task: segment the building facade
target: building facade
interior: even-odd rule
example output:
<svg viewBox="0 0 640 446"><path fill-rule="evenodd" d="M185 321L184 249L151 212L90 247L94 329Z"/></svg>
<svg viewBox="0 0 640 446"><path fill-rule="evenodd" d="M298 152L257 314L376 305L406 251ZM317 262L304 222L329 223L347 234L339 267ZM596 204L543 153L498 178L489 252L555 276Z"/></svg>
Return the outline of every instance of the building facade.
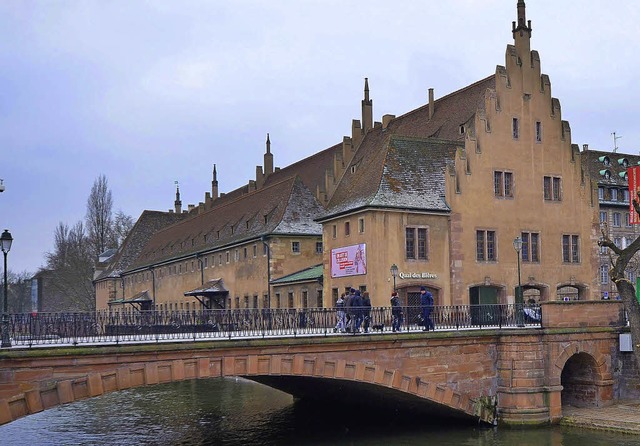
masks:
<svg viewBox="0 0 640 446"><path fill-rule="evenodd" d="M601 297L601 259L597 244L600 232L598 186L585 164L584 155L572 142L569 123L562 120L560 102L552 96L550 77L542 73L539 53L531 48L531 22L526 19L526 4L521 0L516 4L516 21L512 23L513 43L507 45L504 65L497 66L494 74L438 99L431 88L425 105L398 116L385 114L379 122L374 121L368 79L365 79L361 119L352 121L351 134L337 144L282 169L275 167L268 134L263 165L256 167L256 179L227 194L219 193L215 165L211 189L204 201L183 211L177 190L174 212L164 213L180 219L127 241L112 260L106 263L95 281L98 309L122 305L143 309L189 310L196 308L265 308L334 305L338 295L351 287L370 291L373 306L387 306L395 284L404 304L416 304L421 285L430 288L438 305L516 302L521 297L538 302L560 299L593 299ZM288 279L321 263L323 280L304 283ZM514 250L514 239L522 241L518 251ZM395 277L390 273L392 264L398 267Z"/></svg>

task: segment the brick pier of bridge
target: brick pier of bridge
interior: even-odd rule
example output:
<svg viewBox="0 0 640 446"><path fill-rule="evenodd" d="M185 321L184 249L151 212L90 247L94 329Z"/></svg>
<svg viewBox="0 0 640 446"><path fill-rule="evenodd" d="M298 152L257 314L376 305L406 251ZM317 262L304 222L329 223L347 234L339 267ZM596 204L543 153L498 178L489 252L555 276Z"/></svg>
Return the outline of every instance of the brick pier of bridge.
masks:
<svg viewBox="0 0 640 446"><path fill-rule="evenodd" d="M335 399L356 393L366 398L394 401L440 415L448 415L506 425L539 425L558 422L563 417L563 405L598 407L611 405L618 399L638 398L637 372L631 353L619 351L619 335L626 331L622 303L614 301L543 303L541 328L486 328L473 330L375 334L354 336L337 335L271 339L248 339L109 346L14 349L0 351L0 424L59 405L133 387L194 379L207 379L226 376L240 376L267 384L303 398Z"/></svg>

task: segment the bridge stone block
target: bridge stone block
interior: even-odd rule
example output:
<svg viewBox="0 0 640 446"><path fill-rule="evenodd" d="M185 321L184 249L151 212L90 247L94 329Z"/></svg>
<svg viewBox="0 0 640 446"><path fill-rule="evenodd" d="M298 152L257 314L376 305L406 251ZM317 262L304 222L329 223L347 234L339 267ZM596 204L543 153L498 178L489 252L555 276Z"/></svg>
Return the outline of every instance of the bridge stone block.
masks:
<svg viewBox="0 0 640 446"><path fill-rule="evenodd" d="M197 361L197 367L196 376L199 378L207 378L211 376L210 367L210 359L208 358L198 358Z"/></svg>
<svg viewBox="0 0 640 446"><path fill-rule="evenodd" d="M25 399L29 414L30 413L35 413L40 412L44 409L43 406L41 396L39 390L33 390L25 393Z"/></svg>
<svg viewBox="0 0 640 446"><path fill-rule="evenodd" d="M144 383L148 385L159 384L158 367L158 363L147 363L144 367Z"/></svg>
<svg viewBox="0 0 640 446"><path fill-rule="evenodd" d="M118 389L121 390L127 389L131 387L130 370L128 367L120 367L116 369L116 380Z"/></svg>
<svg viewBox="0 0 640 446"><path fill-rule="evenodd" d="M279 375L281 374L282 366L282 359L280 355L275 355L271 357L269 374L274 375Z"/></svg>
<svg viewBox="0 0 640 446"><path fill-rule="evenodd" d="M177 381L181 381L185 379L185 371L184 362L181 360L173 360L171 364L171 372L172 372L171 376L172 380Z"/></svg>
<svg viewBox="0 0 640 446"><path fill-rule="evenodd" d="M0 401L0 424L5 424L10 422L14 420L10 407L8 400L4 399Z"/></svg>
<svg viewBox="0 0 640 446"><path fill-rule="evenodd" d="M87 378L87 388L89 397L93 397L104 394L104 390L103 385L102 378L101 374L97 373L90 373Z"/></svg>
<svg viewBox="0 0 640 446"><path fill-rule="evenodd" d="M325 377L326 378L332 378L336 377L336 361L325 361L324 364L323 372L321 376Z"/></svg>
<svg viewBox="0 0 640 446"><path fill-rule="evenodd" d="M70 403L74 401L73 386L72 381L68 380L64 380L57 383L56 389L58 397L59 404L65 404Z"/></svg>

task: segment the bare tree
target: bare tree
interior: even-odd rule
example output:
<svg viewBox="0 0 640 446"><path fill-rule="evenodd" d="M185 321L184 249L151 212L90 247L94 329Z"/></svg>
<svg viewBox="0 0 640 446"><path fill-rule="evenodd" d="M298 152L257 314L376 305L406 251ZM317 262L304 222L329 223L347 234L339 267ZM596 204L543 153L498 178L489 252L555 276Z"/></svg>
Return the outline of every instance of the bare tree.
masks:
<svg viewBox="0 0 640 446"><path fill-rule="evenodd" d="M87 225L88 236L92 247L92 254L95 259L96 257L107 249L116 247L115 237L113 233L112 198L112 194L108 187L108 182L105 175L100 175L94 182L89 196L87 202L87 208L85 220Z"/></svg>
<svg viewBox="0 0 640 446"><path fill-rule="evenodd" d="M47 267L51 274L51 278L48 282L49 289L47 294L50 298L55 300L55 311L87 311L95 309L95 302L92 282L93 268L93 260L92 247L87 236L82 222L77 222L75 226L71 229L61 221L55 231L54 238L54 251L46 254Z"/></svg>
<svg viewBox="0 0 640 446"><path fill-rule="evenodd" d="M619 248L610 238L608 234L608 229L605 224L601 229L602 236L598 243L599 246L609 248L610 252L610 265L609 274L610 278L615 285L619 295L624 304L629 322L632 339L635 345L634 354L638 368L640 369L640 344L635 344L640 342L640 305L636 297L636 292L633 284L625 275L625 271L635 255L640 249L640 236L624 249ZM638 192L637 197L633 199L633 206L636 213L640 216L640 192Z"/></svg>
<svg viewBox="0 0 640 446"><path fill-rule="evenodd" d="M31 307L31 278L33 274L26 271L18 273L8 270L8 283L9 293L8 307L9 313L26 313L37 309Z"/></svg>
<svg viewBox="0 0 640 446"><path fill-rule="evenodd" d="M113 224L113 230L114 240L117 247L121 246L127 236L133 227L135 223L134 219L120 210L116 213Z"/></svg>

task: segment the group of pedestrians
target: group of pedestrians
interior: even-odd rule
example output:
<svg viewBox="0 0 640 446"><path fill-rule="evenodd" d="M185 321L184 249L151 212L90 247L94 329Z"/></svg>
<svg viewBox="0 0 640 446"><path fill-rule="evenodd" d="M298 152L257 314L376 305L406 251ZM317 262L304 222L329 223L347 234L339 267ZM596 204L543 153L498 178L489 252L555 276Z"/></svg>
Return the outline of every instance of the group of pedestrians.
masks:
<svg viewBox="0 0 640 446"><path fill-rule="evenodd" d="M346 333L356 333L360 332L361 326L365 333L369 331L371 320L371 300L368 292L361 293L361 291L351 288L349 293L340 295L336 301L337 323L334 328L334 332ZM424 326L423 331L436 330L431 317L434 305L433 294L424 287L420 287L420 305L419 324ZM401 331L404 320L404 313L397 292L393 291L390 299L392 316L392 331L397 332Z"/></svg>
<svg viewBox="0 0 640 446"><path fill-rule="evenodd" d="M366 290L364 293L351 287L349 294L342 294L338 299L336 303L337 315L337 323L334 328L334 332L347 333L358 333L362 329L365 333L369 331L371 319L371 302L369 293Z"/></svg>

